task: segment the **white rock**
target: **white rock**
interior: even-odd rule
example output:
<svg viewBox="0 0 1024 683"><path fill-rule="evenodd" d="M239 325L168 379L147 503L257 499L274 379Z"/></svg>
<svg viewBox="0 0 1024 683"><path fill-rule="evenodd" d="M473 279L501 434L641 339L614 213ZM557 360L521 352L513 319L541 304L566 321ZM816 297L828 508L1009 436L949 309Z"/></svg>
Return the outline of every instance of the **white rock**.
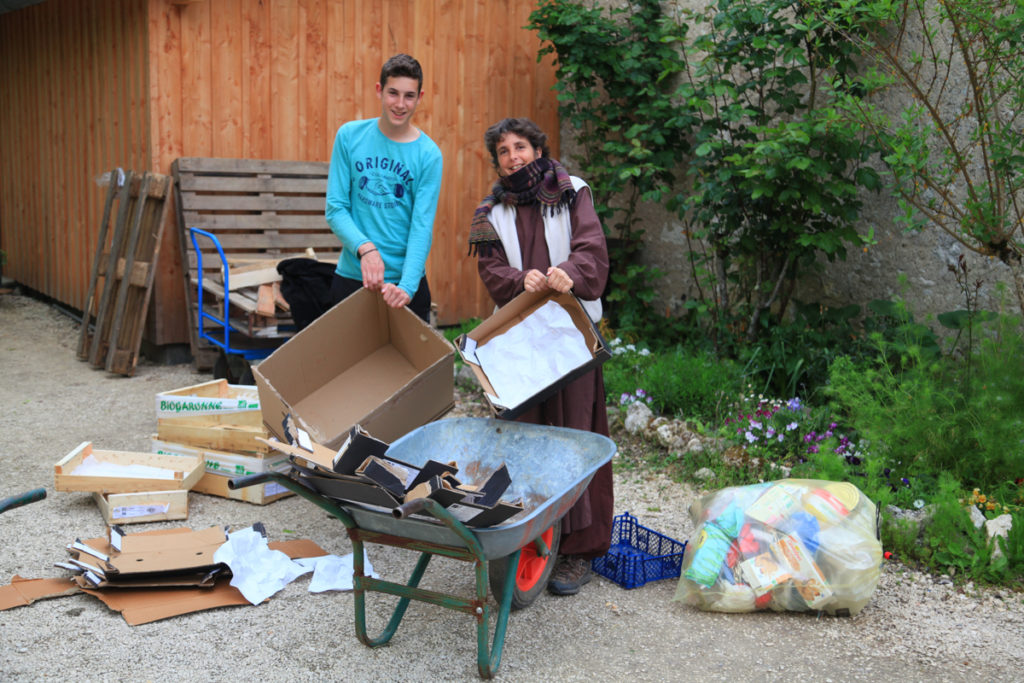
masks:
<svg viewBox="0 0 1024 683"><path fill-rule="evenodd" d="M716 477L716 473L708 467L704 467L697 470L694 474L694 478L701 481L705 481L714 479Z"/></svg>
<svg viewBox="0 0 1024 683"><path fill-rule="evenodd" d="M635 434L641 431L646 427L653 417L653 413L647 405L641 402L634 402L627 407L627 414L624 425L627 432L631 434Z"/></svg>
<svg viewBox="0 0 1024 683"><path fill-rule="evenodd" d="M1012 526L1012 516L1009 514L1003 514L984 523L989 541L993 543L993 559L1002 556L1002 550L999 545L994 539L997 535L1006 538L1008 533Z"/></svg>
<svg viewBox="0 0 1024 683"><path fill-rule="evenodd" d="M970 518L975 528L978 529L987 522L984 515L977 507L972 505L973 506L969 506L969 512Z"/></svg>
<svg viewBox="0 0 1024 683"><path fill-rule="evenodd" d="M697 437L693 437L686 445L686 452L693 453L702 453L704 450L704 445L702 441Z"/></svg>

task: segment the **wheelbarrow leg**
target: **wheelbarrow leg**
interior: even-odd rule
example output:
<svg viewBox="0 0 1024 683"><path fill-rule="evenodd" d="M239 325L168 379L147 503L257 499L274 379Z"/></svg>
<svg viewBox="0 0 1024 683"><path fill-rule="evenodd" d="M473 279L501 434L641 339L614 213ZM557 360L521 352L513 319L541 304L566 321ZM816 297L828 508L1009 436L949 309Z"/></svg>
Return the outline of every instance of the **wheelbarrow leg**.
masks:
<svg viewBox="0 0 1024 683"><path fill-rule="evenodd" d="M411 597L401 597L385 629L378 637L374 638L368 636L366 624L366 591L364 579L364 542L358 539L352 539L353 550L355 626L357 638L364 644L370 647L377 647L388 643L396 631L410 602ZM431 559L431 554L423 552L421 555L407 584L412 589L417 587Z"/></svg>
<svg viewBox="0 0 1024 683"><path fill-rule="evenodd" d="M478 618L477 630L478 652L478 670L481 677L487 679L493 678L500 665L508 619L511 609L516 574L511 571L507 572L501 602L497 610L493 639L493 646L488 647L488 627L491 608L487 604L488 573L486 563L476 563L477 598L484 607ZM521 550L518 550L509 557L510 566L517 566Z"/></svg>

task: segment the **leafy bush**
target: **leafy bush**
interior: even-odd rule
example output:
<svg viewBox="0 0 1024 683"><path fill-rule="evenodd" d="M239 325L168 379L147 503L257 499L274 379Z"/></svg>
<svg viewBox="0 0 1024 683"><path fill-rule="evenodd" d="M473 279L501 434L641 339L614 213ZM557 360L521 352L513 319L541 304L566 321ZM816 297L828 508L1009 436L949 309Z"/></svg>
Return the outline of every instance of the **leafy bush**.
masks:
<svg viewBox="0 0 1024 683"><path fill-rule="evenodd" d="M609 402L624 406L640 398L649 404L655 412L709 422L718 421L741 388L741 374L737 365L729 361L720 361L707 352L691 351L678 347L660 353L622 343L616 339L609 342L614 351L613 356L604 367L605 387Z"/></svg>

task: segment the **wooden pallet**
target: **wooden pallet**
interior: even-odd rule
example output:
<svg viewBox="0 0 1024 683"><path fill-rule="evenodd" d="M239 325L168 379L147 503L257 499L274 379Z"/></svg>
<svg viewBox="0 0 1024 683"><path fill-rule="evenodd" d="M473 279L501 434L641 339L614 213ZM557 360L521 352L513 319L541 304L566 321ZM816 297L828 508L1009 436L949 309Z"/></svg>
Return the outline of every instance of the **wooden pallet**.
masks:
<svg viewBox="0 0 1024 683"><path fill-rule="evenodd" d="M77 354L79 358L108 371L130 376L135 372L155 273L170 187L170 177L152 173L124 172L116 168L111 174L85 306ZM112 233L109 228L115 202L117 210Z"/></svg>
<svg viewBox="0 0 1024 683"><path fill-rule="evenodd" d="M308 255L309 248L321 259L336 260L340 253L341 244L330 230L324 217L328 164L324 162L283 161L188 157L178 159L172 164L181 252L183 256L185 297L189 309L191 350L198 370L210 370L216 361L219 349L198 335L198 262L202 259L204 278L215 282L224 264L208 240L201 241L197 256L187 230L194 226L218 236L230 268L259 270L273 267L282 259ZM288 312L278 307L276 325L285 330L291 321ZM251 319L237 322L232 316L230 320L232 330L252 329ZM234 273L230 279L233 297L237 292ZM245 305L233 307L247 315ZM215 297L208 288L204 293L204 305L208 294Z"/></svg>

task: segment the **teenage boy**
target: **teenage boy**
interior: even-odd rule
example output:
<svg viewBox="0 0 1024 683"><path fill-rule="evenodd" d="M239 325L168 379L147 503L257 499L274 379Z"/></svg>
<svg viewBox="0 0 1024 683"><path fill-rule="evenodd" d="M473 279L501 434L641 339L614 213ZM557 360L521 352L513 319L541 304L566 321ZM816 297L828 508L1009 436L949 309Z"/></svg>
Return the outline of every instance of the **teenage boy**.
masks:
<svg viewBox="0 0 1024 683"><path fill-rule="evenodd" d="M329 169L325 213L327 222L344 246L331 284L331 297L336 303L363 287L380 292L388 305L397 308L407 306L428 323L431 299L425 275L425 264L431 245L433 224L442 178L442 155L437 145L411 122L423 95L423 74L419 62L407 54L397 54L384 63L375 91L382 104L380 117L347 122L337 131Z"/></svg>

